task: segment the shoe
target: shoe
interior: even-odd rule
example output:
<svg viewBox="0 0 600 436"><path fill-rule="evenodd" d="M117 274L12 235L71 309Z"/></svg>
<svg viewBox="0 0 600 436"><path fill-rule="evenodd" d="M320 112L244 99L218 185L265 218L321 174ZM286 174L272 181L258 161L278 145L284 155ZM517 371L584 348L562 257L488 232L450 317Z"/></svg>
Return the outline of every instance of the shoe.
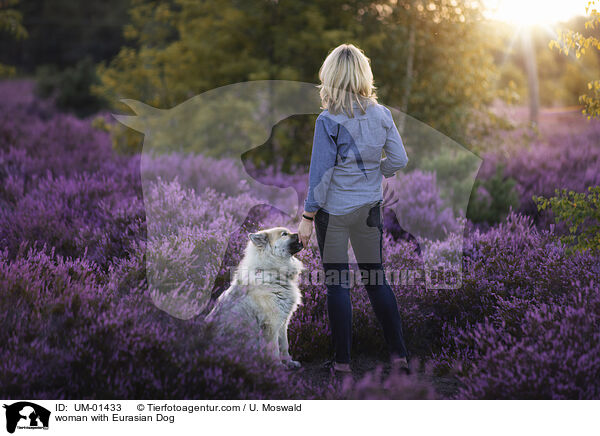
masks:
<svg viewBox="0 0 600 436"><path fill-rule="evenodd" d="M336 374L352 374L352 370L348 370L342 369L337 368L335 364L336 362L333 360L327 360L322 366L322 368L332 371Z"/></svg>
<svg viewBox="0 0 600 436"><path fill-rule="evenodd" d="M413 374L408 363L404 363L404 359L398 358L395 359L392 359L390 362L391 366L394 367L398 368L401 372L407 375Z"/></svg>

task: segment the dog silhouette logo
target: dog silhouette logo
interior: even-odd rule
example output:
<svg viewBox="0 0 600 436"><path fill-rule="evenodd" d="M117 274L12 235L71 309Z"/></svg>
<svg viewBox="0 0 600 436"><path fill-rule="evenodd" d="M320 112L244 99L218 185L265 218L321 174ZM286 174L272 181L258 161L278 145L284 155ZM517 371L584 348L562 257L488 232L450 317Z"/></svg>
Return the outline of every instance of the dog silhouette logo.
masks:
<svg viewBox="0 0 600 436"><path fill-rule="evenodd" d="M50 416L51 412L45 408L34 403L22 401L24 402L17 402L10 405L2 405L6 410L6 428L9 433L14 433L17 428L22 429L48 429Z"/></svg>
<svg viewBox="0 0 600 436"><path fill-rule="evenodd" d="M135 114L112 114L119 123L145 135L139 164L147 228L146 273L149 294L157 307L180 319L191 319L209 307L213 288L223 279L222 263L232 235L238 232L255 206L266 205L279 211L277 225L292 227L299 221L298 213L309 181L306 176L304 188L290 182L281 182L276 176L256 179L243 162L242 156L268 142L278 124L295 116L323 114L323 120L332 125L343 123L338 118L322 110L316 84L281 80L260 80L226 85L192 97L174 107L161 109L130 99L119 100ZM411 160L410 172L388 180L383 207L392 212L402 230L413 237L419 246L427 288L435 289L459 289L462 285L462 254L466 209L482 159L455 141L407 114L388 108L391 113L404 120L402 138ZM365 158L378 159L382 156L362 156L354 141L356 133L368 127L369 121L364 119L355 130L346 132L340 128L339 134L347 137L339 151L339 160L347 165L355 165L366 176ZM333 168L329 168L315 188L315 199L320 205L325 201ZM441 269L451 273L433 281L433 273ZM308 156L311 152L311 143L299 144ZM206 211L220 210L219 220ZM430 179L435 191L423 184ZM204 209L197 204L211 204L211 209ZM410 198L419 198L419 204L411 204ZM273 155L272 163L280 157Z"/></svg>

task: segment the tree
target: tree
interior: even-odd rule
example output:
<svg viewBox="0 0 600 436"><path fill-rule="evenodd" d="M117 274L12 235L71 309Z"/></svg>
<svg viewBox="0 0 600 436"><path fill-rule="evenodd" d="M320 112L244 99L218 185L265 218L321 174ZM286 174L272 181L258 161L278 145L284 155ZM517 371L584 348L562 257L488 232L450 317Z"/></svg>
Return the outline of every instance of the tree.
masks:
<svg viewBox="0 0 600 436"><path fill-rule="evenodd" d="M600 40L596 37L592 35L587 37L578 32L567 29L565 30L560 30L558 39L550 41L549 46L551 49L555 47L568 56L570 50L573 49L577 58L579 58L587 52L585 51L591 47L600 50ZM594 80L588 83L588 89L592 92L589 94L584 94L579 97L580 102L585 106L581 113L587 114L588 119L600 116L600 80ZM585 29L596 29L600 23L600 12L593 6L597 6L599 0L590 0L585 8L586 14L590 14L590 18L585 24Z"/></svg>
<svg viewBox="0 0 600 436"><path fill-rule="evenodd" d="M94 91L116 102L120 98L133 98L159 108L172 107L196 95L221 86L238 82L264 79L289 80L318 83L318 71L329 51L341 43L352 43L362 48L371 60L380 102L397 107L459 141L468 142L468 127L474 118L471 112L484 110L494 97L494 64L489 52L489 40L482 22L480 1L466 0L303 0L215 0L211 1L175 0L160 2L153 0L133 0L130 11L131 23L124 32L129 42L111 62L100 65L99 74L102 83ZM279 139L279 151L296 163L306 164L311 154L305 147L297 147L298 143L310 145L314 120L306 117L288 121L297 136Z"/></svg>
<svg viewBox="0 0 600 436"><path fill-rule="evenodd" d="M382 101L424 122L461 143L470 144L472 137L471 126L474 120L487 123L495 118L486 108L499 93L495 86L498 75L491 52L498 40L490 38L491 27L482 16L483 4L479 1L436 0L432 1L412 0L396 0L372 4L367 10L359 12L361 26L356 37L360 45L371 59L376 83ZM398 126L402 125L402 119L398 119Z"/></svg>
<svg viewBox="0 0 600 436"><path fill-rule="evenodd" d="M414 60L416 27L415 20L413 20L410 25L408 44L408 52L406 64L406 69L404 85L404 93L401 100L400 111L404 114L398 127L400 134L403 134L405 125L406 117L404 116L408 110L408 105L412 87L414 71L413 64L414 66Z"/></svg>
<svg viewBox="0 0 600 436"><path fill-rule="evenodd" d="M17 39L27 38L27 31L22 24L22 14L14 7L18 4L18 0L6 0L0 3L0 31L5 32ZM11 66L5 65L0 63L0 77L5 76L12 76L15 72L15 68Z"/></svg>
<svg viewBox="0 0 600 436"><path fill-rule="evenodd" d="M22 72L29 74L34 73L37 67L44 65L55 65L58 70L73 66L88 55L96 62L114 57L124 43L122 32L127 20L128 0L79 1L67 0L21 0L13 9L22 16L22 24L28 31L28 37L17 42L0 37L0 52L4 61L16 66Z"/></svg>

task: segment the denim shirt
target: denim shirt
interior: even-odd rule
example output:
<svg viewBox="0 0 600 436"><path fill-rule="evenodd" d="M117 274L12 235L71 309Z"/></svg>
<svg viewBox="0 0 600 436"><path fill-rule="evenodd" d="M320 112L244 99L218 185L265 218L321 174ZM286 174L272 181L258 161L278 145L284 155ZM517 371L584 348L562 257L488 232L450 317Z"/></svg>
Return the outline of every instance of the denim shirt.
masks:
<svg viewBox="0 0 600 436"><path fill-rule="evenodd" d="M326 212L333 215L343 215L351 212L366 204L375 203L383 199L382 186L382 177L390 178L400 169L407 165L408 160L404 146L389 109L379 104L368 104L365 115L355 102L354 111L354 118L350 118L344 113L334 115L325 110L316 119L309 174L309 189L304 204L305 212L315 212L321 208ZM386 158L382 159L382 150L385 150Z"/></svg>

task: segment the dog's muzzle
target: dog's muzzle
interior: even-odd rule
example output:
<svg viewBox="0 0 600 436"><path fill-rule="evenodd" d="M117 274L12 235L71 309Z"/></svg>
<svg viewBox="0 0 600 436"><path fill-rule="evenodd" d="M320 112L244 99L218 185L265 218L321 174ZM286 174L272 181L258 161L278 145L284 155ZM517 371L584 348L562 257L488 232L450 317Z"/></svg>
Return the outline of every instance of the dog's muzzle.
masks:
<svg viewBox="0 0 600 436"><path fill-rule="evenodd" d="M303 245L302 244L299 240L298 234L296 233L291 235L291 240L288 246L288 249L291 255L297 253L303 249Z"/></svg>

